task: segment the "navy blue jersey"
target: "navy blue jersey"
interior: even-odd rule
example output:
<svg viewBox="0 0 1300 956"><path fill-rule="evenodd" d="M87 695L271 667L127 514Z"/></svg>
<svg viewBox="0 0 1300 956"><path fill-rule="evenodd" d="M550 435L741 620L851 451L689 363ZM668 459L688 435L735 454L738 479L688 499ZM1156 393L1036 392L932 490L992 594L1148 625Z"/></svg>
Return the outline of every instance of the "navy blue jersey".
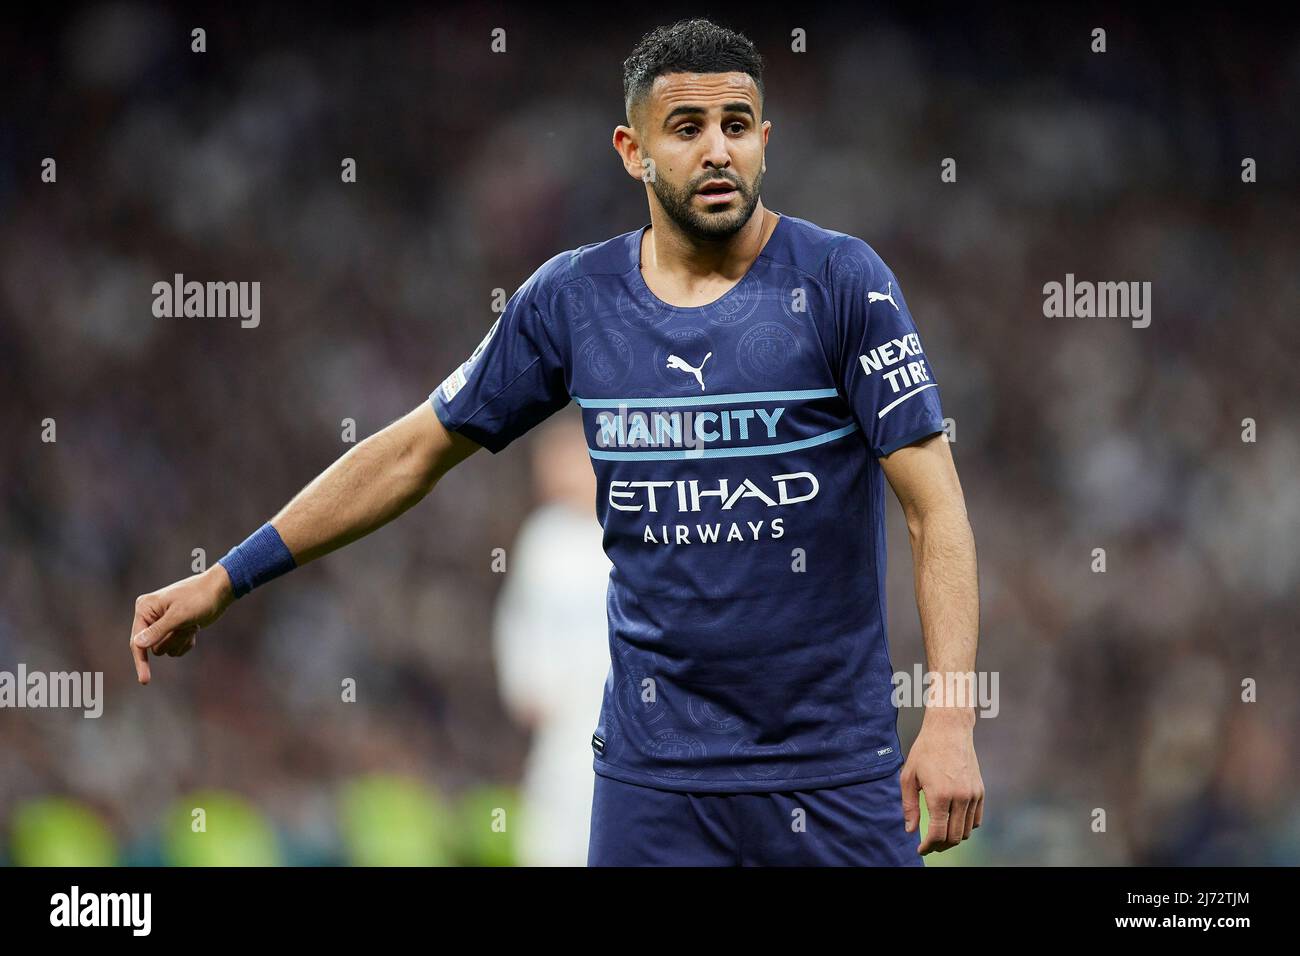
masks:
<svg viewBox="0 0 1300 956"><path fill-rule="evenodd" d="M595 772L623 781L682 791L782 791L863 781L891 774L902 762L886 632L884 478L877 458L944 429L939 390L896 277L866 242L784 215L746 275L719 299L702 307L673 307L655 297L638 267L644 228L552 257L523 284L473 353L429 397L441 422L495 452L573 400L580 406L598 486L596 508L612 570L607 593L611 663L593 743Z"/></svg>

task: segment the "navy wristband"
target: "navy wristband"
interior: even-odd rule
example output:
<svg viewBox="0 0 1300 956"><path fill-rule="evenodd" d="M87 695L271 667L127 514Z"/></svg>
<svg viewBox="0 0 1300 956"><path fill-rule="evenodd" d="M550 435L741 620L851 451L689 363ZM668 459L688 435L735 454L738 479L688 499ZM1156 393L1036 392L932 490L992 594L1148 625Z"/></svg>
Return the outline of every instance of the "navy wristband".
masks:
<svg viewBox="0 0 1300 956"><path fill-rule="evenodd" d="M268 521L242 543L232 549L218 561L226 570L231 580L234 596L239 598L256 587L294 569L297 565L291 553L272 524Z"/></svg>

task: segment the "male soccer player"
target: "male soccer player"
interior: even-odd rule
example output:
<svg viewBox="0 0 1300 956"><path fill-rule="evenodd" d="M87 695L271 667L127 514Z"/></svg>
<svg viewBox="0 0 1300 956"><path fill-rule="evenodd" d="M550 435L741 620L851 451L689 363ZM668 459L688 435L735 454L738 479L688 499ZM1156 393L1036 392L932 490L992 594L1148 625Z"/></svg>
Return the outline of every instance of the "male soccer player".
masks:
<svg viewBox="0 0 1300 956"><path fill-rule="evenodd" d="M612 138L628 175L645 184L651 222L638 230L554 256L526 281L471 355L418 408L349 451L212 569L137 599L132 646L140 682L149 681L148 652L181 656L237 596L366 534L422 500L442 475L482 445L494 453L573 400L579 405L598 486L597 508L612 569L607 593L611 662L592 746L596 775L588 864L783 865L922 865L921 854L956 846L980 823L984 790L973 746L973 702L935 699L904 765L886 640L884 482L887 478L907 517L928 669L941 675L973 671L979 623L974 543L944 428L938 387L897 278L872 248L859 239L767 210L759 196L771 123L763 119L762 61L747 38L704 20L691 20L647 34L624 64L626 124ZM918 789L925 791L931 826L920 841Z"/></svg>

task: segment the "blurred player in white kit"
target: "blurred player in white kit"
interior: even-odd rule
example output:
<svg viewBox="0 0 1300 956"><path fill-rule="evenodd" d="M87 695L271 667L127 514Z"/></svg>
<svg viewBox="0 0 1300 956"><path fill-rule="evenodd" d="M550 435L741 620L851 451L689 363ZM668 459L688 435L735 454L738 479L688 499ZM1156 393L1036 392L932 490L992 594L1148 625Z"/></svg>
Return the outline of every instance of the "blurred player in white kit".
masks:
<svg viewBox="0 0 1300 956"><path fill-rule="evenodd" d="M600 711L609 660L606 594L610 563L602 547L602 529L595 515L596 482L579 416L561 414L541 428L534 447L533 474L541 505L527 518L507 556L505 580L497 607L493 641L502 697L513 717L532 731L533 738L522 784L523 817L519 825L519 863L528 866L586 866L594 779L589 738Z"/></svg>

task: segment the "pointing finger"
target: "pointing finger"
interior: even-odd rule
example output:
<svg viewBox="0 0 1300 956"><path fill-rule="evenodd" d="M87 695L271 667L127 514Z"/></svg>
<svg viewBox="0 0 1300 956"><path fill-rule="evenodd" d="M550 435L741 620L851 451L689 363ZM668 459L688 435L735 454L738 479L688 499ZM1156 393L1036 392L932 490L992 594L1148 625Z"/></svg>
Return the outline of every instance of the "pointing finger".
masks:
<svg viewBox="0 0 1300 956"><path fill-rule="evenodd" d="M148 653L146 649L139 646L134 637L141 629L144 622L138 613L132 627L132 636L129 641L138 682L143 685L148 684L150 679L150 669L148 663Z"/></svg>

